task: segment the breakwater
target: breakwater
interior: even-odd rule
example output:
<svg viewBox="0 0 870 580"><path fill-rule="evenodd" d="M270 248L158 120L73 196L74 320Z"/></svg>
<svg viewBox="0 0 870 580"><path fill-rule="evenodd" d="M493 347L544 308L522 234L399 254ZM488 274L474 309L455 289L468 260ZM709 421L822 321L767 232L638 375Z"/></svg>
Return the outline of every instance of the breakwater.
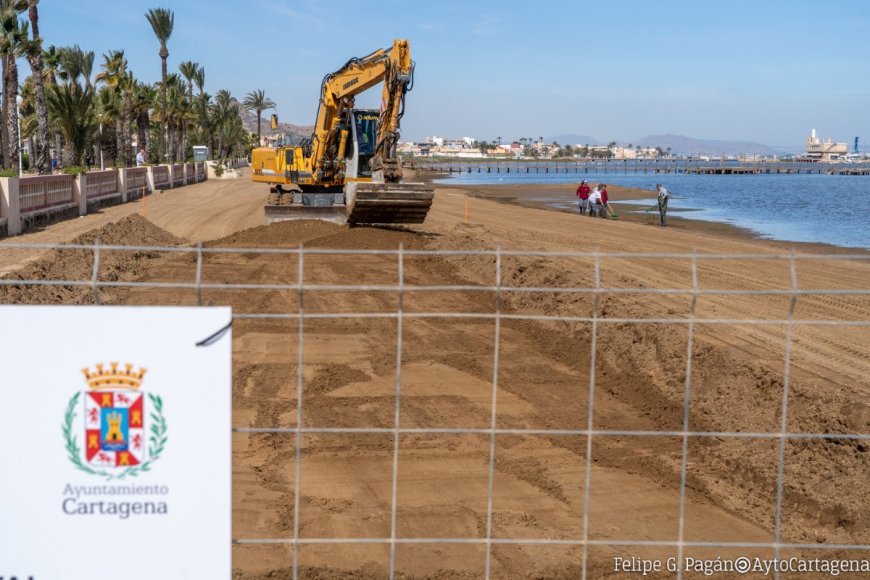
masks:
<svg viewBox="0 0 870 580"><path fill-rule="evenodd" d="M431 160L413 159L404 163L409 169L439 173L481 173L586 174L690 174L713 175L744 175L775 174L788 175L811 174L844 175L870 175L870 161L857 163L792 161L754 161L679 159L633 160L610 159L568 160L513 160L435 159Z"/></svg>

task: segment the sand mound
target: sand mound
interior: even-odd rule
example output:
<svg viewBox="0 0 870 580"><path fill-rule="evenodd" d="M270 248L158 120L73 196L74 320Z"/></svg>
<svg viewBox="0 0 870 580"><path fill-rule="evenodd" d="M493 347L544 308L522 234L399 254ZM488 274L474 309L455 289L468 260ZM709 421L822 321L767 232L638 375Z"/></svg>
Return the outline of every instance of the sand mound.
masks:
<svg viewBox="0 0 870 580"><path fill-rule="evenodd" d="M70 244L94 244L97 239L101 245L150 246L181 246L185 241L163 230L136 213L113 223L87 232L71 240ZM93 250L69 249L55 249L30 264L5 276L5 279L90 282L93 274L94 256ZM51 286L0 286L0 303L35 304L89 304L95 301L92 289L88 286L72 285ZM160 258L160 252L150 251L112 251L101 249L98 281L130 281L150 264Z"/></svg>
<svg viewBox="0 0 870 580"><path fill-rule="evenodd" d="M341 249L397 249L400 243L406 248L422 248L426 240L418 233L400 228L354 227L316 220L298 220L279 222L266 226L251 228L208 243L209 247L294 247L302 243L310 247Z"/></svg>

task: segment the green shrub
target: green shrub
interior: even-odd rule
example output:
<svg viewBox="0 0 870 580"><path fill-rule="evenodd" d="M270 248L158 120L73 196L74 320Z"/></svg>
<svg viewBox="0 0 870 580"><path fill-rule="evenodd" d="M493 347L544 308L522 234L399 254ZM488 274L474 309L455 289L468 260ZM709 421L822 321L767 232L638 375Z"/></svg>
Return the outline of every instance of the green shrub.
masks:
<svg viewBox="0 0 870 580"><path fill-rule="evenodd" d="M223 174L225 170L224 166L221 164L215 164L213 168L216 177L221 177Z"/></svg>
<svg viewBox="0 0 870 580"><path fill-rule="evenodd" d="M14 177L18 174L15 170L11 169L0 169L0 177Z"/></svg>
<svg viewBox="0 0 870 580"><path fill-rule="evenodd" d="M61 173L66 174L75 175L84 174L87 172L87 168L80 166L70 166L62 168Z"/></svg>

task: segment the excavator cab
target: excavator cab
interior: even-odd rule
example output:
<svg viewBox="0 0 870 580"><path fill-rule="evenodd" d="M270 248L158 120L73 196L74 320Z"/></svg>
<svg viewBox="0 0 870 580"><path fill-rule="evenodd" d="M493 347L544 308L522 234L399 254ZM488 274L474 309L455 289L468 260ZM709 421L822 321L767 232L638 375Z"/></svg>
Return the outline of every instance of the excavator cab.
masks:
<svg viewBox="0 0 870 580"><path fill-rule="evenodd" d="M371 160L375 153L375 143L379 118L377 110L370 110L354 109L352 113L349 142L346 146L345 176L350 180L357 178L372 178L372 171L370 165Z"/></svg>

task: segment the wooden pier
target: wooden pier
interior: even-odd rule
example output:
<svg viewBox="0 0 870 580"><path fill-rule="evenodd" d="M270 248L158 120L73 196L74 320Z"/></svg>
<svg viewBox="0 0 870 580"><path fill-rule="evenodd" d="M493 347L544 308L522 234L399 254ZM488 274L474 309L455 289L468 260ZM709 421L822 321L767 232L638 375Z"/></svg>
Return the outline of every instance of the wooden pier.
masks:
<svg viewBox="0 0 870 580"><path fill-rule="evenodd" d="M631 174L680 174L727 175L775 174L782 175L811 174L844 175L849 176L870 175L870 163L798 162L785 162L767 161L744 163L723 160L703 161L679 159L657 160L588 160L564 161L538 160L443 160L411 159L405 162L405 166L413 170L440 173L493 173L582 174L594 173Z"/></svg>

